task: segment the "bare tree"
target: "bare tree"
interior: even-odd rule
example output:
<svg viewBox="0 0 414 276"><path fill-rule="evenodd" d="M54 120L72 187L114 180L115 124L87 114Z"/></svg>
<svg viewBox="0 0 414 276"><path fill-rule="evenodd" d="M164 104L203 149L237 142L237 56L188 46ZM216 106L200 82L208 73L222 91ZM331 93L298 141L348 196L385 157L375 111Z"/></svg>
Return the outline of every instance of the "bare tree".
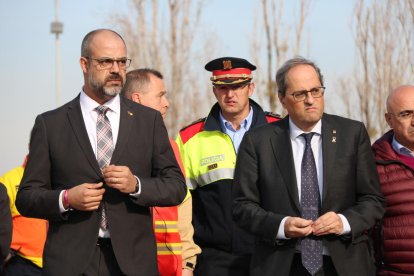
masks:
<svg viewBox="0 0 414 276"><path fill-rule="evenodd" d="M172 92L168 94L170 102L169 114L166 123L171 135L175 135L180 127L201 115L204 110L203 101L199 101L199 95L208 88L203 83L199 83L197 75L200 71L198 57L194 43L199 33L201 15L205 1L181 0L170 0L166 1L152 0L129 0L129 14L117 14L111 19L126 39L129 54L133 60L133 68L150 67L161 71L165 77L167 89ZM211 47L203 49L205 56L210 56L214 49Z"/></svg>
<svg viewBox="0 0 414 276"><path fill-rule="evenodd" d="M347 82L347 86L341 84L345 106L353 102L348 99L352 96L352 91L356 91L356 96L358 100L354 102L353 108L347 106L348 116L361 120L365 123L371 138L377 137L385 131L387 127L383 116L385 109L385 102L389 91L399 85L414 81L414 75L413 59L414 53L414 5L411 0L379 1L370 1L360 0L355 4L354 21L354 36L357 53L357 60L354 72ZM345 83L343 78L340 83Z"/></svg>
<svg viewBox="0 0 414 276"><path fill-rule="evenodd" d="M300 3L299 13L292 24L287 24L283 21L287 13L285 9L283 0L273 1L261 0L261 12L263 20L263 27L258 26L254 32L256 36L261 34L260 30L264 28L265 38L265 59L262 58L262 44L256 41L262 41L261 37L252 39L251 51L255 62L258 66L257 79L256 83L258 88L259 98L264 94L270 110L276 112L281 110L277 105L277 99L276 86L274 78L276 69L280 67L288 58L299 54L303 48L302 40L304 27L312 4L311 0L301 0ZM263 73L265 69L267 73ZM264 79L262 75L266 76Z"/></svg>

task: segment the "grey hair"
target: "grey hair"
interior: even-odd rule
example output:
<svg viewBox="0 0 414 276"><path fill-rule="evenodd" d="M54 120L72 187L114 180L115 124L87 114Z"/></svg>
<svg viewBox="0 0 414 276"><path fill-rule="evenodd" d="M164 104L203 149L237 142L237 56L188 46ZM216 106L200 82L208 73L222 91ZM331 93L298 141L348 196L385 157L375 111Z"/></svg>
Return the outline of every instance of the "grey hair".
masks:
<svg viewBox="0 0 414 276"><path fill-rule="evenodd" d="M160 79L163 79L163 75L158 71L154 69L148 68L143 68L139 69L136 69L131 71L126 74L126 81L120 94L129 99L131 98L131 94L138 91L140 92L144 92L150 83L150 75L152 75Z"/></svg>
<svg viewBox="0 0 414 276"><path fill-rule="evenodd" d="M293 58L286 61L279 69L276 74L276 82L278 93L282 94L284 96L286 92L287 88L287 82L286 77L289 70L299 65L308 65L314 68L317 73L320 82L323 87L323 76L319 67L313 62L307 59L300 56L298 56Z"/></svg>

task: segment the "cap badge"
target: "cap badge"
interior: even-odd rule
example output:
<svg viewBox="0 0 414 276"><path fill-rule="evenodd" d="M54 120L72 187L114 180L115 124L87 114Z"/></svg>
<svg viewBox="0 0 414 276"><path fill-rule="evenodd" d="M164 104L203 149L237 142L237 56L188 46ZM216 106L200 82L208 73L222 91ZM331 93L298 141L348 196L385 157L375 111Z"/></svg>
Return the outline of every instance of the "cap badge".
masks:
<svg viewBox="0 0 414 276"><path fill-rule="evenodd" d="M232 65L231 60L224 60L223 63L223 69L226 70L232 69Z"/></svg>

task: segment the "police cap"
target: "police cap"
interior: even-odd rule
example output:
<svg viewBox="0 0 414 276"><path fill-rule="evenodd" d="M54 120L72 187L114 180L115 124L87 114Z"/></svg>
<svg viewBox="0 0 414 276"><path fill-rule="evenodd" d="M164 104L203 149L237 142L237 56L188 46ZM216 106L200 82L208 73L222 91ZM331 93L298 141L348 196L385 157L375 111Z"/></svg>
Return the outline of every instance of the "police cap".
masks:
<svg viewBox="0 0 414 276"><path fill-rule="evenodd" d="M213 60L209 62L205 65L205 69L212 72L212 77L210 78L214 86L215 85L238 85L246 83L252 81L252 73L257 67L245 59L233 57L222 57Z"/></svg>

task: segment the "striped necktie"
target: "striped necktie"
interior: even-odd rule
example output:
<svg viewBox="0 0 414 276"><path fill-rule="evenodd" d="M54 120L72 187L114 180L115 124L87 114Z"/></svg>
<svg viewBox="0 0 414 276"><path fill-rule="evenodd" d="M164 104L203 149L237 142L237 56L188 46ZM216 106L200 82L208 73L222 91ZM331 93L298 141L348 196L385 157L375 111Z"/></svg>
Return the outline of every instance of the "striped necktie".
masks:
<svg viewBox="0 0 414 276"><path fill-rule="evenodd" d="M108 118L105 113L109 110L109 107L101 105L95 108L98 114L96 129L97 133L97 160L101 170L106 166L110 164L111 159L113 151L113 143L111 126ZM102 209L100 226L102 230L108 230L108 223L106 215L106 208L104 203L102 201L101 209Z"/></svg>

